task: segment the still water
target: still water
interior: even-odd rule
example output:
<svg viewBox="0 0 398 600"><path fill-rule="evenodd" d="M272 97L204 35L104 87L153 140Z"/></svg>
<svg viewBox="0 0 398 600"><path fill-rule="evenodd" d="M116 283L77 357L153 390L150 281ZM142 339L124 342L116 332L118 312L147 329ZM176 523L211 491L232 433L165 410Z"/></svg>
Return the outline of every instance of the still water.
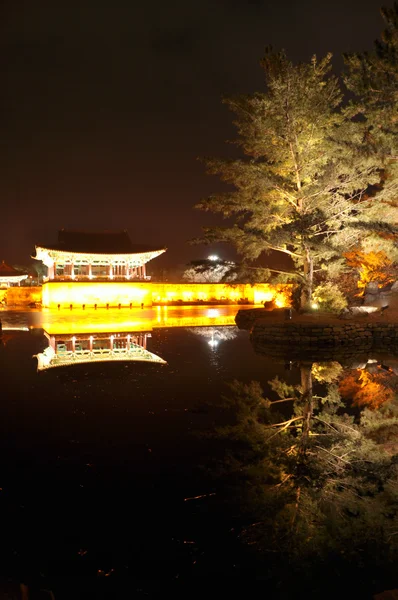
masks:
<svg viewBox="0 0 398 600"><path fill-rule="evenodd" d="M258 480L258 447L264 442L254 440L257 417L265 422L267 406L243 416L245 431L251 431L250 452L243 453L242 430L224 428L239 424L232 405L225 409L221 397L232 395L227 383L238 379L243 385L256 380L270 402L285 397L304 382L309 367L256 352L246 331L239 331L233 321L239 307L206 307L172 307L138 310L0 312L3 329L0 347L0 522L0 575L28 583L32 590L51 589L56 599L71 598L163 597L167 593L202 597L209 590L263 589L271 597L295 597L292 578L311 580L310 554L290 557L294 564L284 583L283 567L274 556L283 556L280 541L266 545L271 533L248 535L269 500L261 498L265 488L273 490L280 485ZM354 364L313 366L314 391L327 396L330 383L348 369L350 403L346 425L353 430L362 410L382 411L382 402L368 400L384 395L390 410L390 421L395 418L395 358L362 357ZM371 598L373 593L395 585L389 555L381 560L377 539L370 550L363 541L363 565L375 561L375 576L357 587L361 598ZM309 496L306 505L325 502L326 494L340 494L349 484L341 480L348 458L340 458L329 479L340 478L334 489L318 486L317 497ZM395 512L398 505L392 465L384 460L379 464L389 470L389 502L380 509L379 520L388 512L391 539L395 538ZM337 438L320 449L331 456L344 456L341 444L352 445L343 451L359 453L358 436ZM275 520L273 535L279 527L281 536L293 535L295 548L308 547L309 532L301 543L297 524L288 531ZM288 429L275 437L283 442L272 461L277 466L280 457L295 453L287 443ZM322 563L351 549L342 539L320 558ZM308 597L326 596L329 583L317 581L306 589ZM333 422L330 396L318 422L328 420L327 429L343 430ZM329 570L332 578L346 575L347 565L333 559ZM292 406L289 400L280 404L280 423L291 417ZM279 387L268 383L278 377L290 390L278 395ZM289 461L278 467L285 470L281 482L293 477ZM347 566L355 576L358 566L355 554ZM385 444L393 455L394 431ZM355 511L350 498L340 511ZM233 466L231 478L225 465L225 455ZM366 403L364 388L374 385ZM323 539L313 552L325 552ZM303 477L321 479L313 470ZM300 522L295 512L286 522ZM341 537L340 522L335 515L337 534ZM295 406L294 412L298 421L302 412ZM213 433L224 427L221 439ZM326 436L324 429L310 436ZM241 399L251 394L241 388ZM322 473L331 466L322 462ZM250 462L254 472L245 472ZM375 492L360 492L373 498Z"/></svg>

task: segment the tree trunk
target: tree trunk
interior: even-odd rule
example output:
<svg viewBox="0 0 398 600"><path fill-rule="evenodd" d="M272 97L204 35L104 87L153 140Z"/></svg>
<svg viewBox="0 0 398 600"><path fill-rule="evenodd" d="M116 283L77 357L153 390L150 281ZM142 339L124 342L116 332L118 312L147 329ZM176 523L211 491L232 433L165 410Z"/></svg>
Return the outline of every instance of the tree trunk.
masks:
<svg viewBox="0 0 398 600"><path fill-rule="evenodd" d="M304 454L308 443L311 427L311 421L313 413L312 375L312 363L303 363L300 365L301 379L301 384L303 391L303 395L302 399L303 405L303 423L301 443L301 453Z"/></svg>
<svg viewBox="0 0 398 600"><path fill-rule="evenodd" d="M310 436L311 428L311 423L313 412L312 374L312 363L301 363L300 366L301 379L303 410L302 432L299 444L298 457L296 473L298 477L297 482L298 486L296 492L296 499L295 508L291 522L291 526L293 527L297 519L299 508L300 495L301 491L300 480L306 470L305 464L306 458L306 452Z"/></svg>
<svg viewBox="0 0 398 600"><path fill-rule="evenodd" d="M303 311L309 309L311 305L313 286L313 260L311 256L308 248L305 249L304 264L304 281L303 286L301 292L300 305L300 309Z"/></svg>

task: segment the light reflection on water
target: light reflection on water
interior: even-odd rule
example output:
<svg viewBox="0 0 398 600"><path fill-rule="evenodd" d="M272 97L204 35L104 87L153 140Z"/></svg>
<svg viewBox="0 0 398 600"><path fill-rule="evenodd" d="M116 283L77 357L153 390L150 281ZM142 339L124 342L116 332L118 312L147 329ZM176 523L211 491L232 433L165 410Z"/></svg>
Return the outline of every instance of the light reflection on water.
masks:
<svg viewBox="0 0 398 600"><path fill-rule="evenodd" d="M51 559L59 560L57 567L66 577L69 568L79 574L80 551L87 552L96 572L104 568L100 553L110 555L108 568L120 573L123 568L158 569L160 563L173 580L183 565L204 561L218 545L227 492L203 472L202 465L208 461L210 438L200 441L191 432L208 431L224 418L216 406L226 389L225 383L237 378L243 382L259 381L266 397L276 398L267 382L276 377L288 385L300 386L300 363L255 352L247 331L239 331L235 325L235 315L240 306L184 307L146 309L0 312L4 332L0 352L0 376L3 383L0 413L0 469L5 497L11 499L5 505L4 514L14 529L11 537L0 541L0 549L6 561L14 561L14 547L26 560L27 568L52 574ZM343 364L320 362L312 364L314 389L338 378L340 392L351 417L367 407L390 418L386 410L388 403L395 411L398 360L389 355L367 355L344 358ZM90 338L99 345L117 340L121 351L126 339L161 358L160 364L126 361L87 364L77 346L87 353ZM41 352L52 343L51 338L82 359L69 362L68 367L38 373L31 357ZM186 498L203 495L220 503L219 512L205 499L201 513L197 504L184 502ZM234 566L236 557L229 553L230 536L219 544L217 558L224 555ZM181 559L181 539L192 542L188 549L196 553L192 561ZM394 433L382 443L382 449L392 454L398 451ZM35 568L27 541L35 539L41 551ZM284 418L291 418L292 406L285 402L276 405ZM334 430L327 425L313 440L325 439L325 432ZM113 553L121 538L126 547ZM156 544L163 548L158 564ZM170 559L165 568L164 553ZM40 521L40 532L34 529Z"/></svg>
<svg viewBox="0 0 398 600"><path fill-rule="evenodd" d="M153 307L155 308L139 309L135 308L131 309L90 310L84 311L80 309L71 311L67 310L54 311L50 310L20 312L16 311L0 311L0 318L4 327L24 327L41 328L50 333L87 333L104 331L108 332L133 331L151 331L155 328L198 327L235 325L235 316L238 310L245 306L171 306Z"/></svg>

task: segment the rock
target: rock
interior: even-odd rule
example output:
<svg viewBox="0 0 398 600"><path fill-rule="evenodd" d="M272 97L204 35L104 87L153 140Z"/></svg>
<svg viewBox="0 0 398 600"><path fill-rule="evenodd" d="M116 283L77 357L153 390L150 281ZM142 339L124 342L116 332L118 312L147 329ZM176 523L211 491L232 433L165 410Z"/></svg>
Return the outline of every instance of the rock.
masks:
<svg viewBox="0 0 398 600"><path fill-rule="evenodd" d="M376 294L378 294L379 290L379 286L378 282L372 281L367 284L365 288L365 293Z"/></svg>
<svg viewBox="0 0 398 600"><path fill-rule="evenodd" d="M271 311L277 308L275 303L272 299L271 301L265 301L263 304L265 310Z"/></svg>

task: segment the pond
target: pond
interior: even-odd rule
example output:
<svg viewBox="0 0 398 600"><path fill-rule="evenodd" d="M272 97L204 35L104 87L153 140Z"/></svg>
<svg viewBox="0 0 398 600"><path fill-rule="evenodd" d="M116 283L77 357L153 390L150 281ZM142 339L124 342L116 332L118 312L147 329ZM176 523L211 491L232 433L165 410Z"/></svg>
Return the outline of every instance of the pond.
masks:
<svg viewBox="0 0 398 600"><path fill-rule="evenodd" d="M237 306L167 307L138 310L0 312L3 332L0 347L0 513L1 517L0 576L29 584L32 590L51 589L55 598L118 597L116 589L123 589L127 597L161 597L167 592L198 597L219 586L220 591L248 590L260 586L271 597L294 597L297 578L306 581L308 598L329 594L322 570L329 559L332 577L359 573L363 581L355 586L364 598L394 586L395 535L397 499L394 463L396 366L394 357L361 357L349 364L310 364L282 360L255 351L248 333L234 326ZM311 419L316 413L317 425L309 432L312 446L306 449L305 473L298 474L296 441L304 437L307 400L306 385L311 385ZM352 499L361 494L367 509L379 519L370 544L362 537L370 525ZM376 481L374 472L360 471L361 492L355 480L354 455L361 465L364 460L387 473L383 481ZM313 479L311 491L300 483L288 489L293 502L280 494L285 476L289 482ZM368 431L387 431L382 440L369 433L363 446L359 421L366 414ZM362 544L356 555L342 531L353 540L351 512ZM328 493L342 499L338 514L329 514ZM279 416L268 421L269 401L286 400L277 405ZM260 407L253 382L258 381L267 402ZM338 389L348 399L344 411L333 396ZM313 556L319 556L322 567L311 576ZM261 445L272 430L272 452ZM372 576L362 578L369 564L375 564ZM292 562L291 573L284 575L286 557ZM272 518L272 544L265 509ZM322 531L322 541L315 534L316 522ZM227 406L222 397L238 398ZM286 547L286 536L292 536L291 549ZM340 435L344 426L356 432ZM374 440L383 457L375 456ZM352 553L352 559L342 561L345 552ZM233 391L227 384L239 379Z"/></svg>

